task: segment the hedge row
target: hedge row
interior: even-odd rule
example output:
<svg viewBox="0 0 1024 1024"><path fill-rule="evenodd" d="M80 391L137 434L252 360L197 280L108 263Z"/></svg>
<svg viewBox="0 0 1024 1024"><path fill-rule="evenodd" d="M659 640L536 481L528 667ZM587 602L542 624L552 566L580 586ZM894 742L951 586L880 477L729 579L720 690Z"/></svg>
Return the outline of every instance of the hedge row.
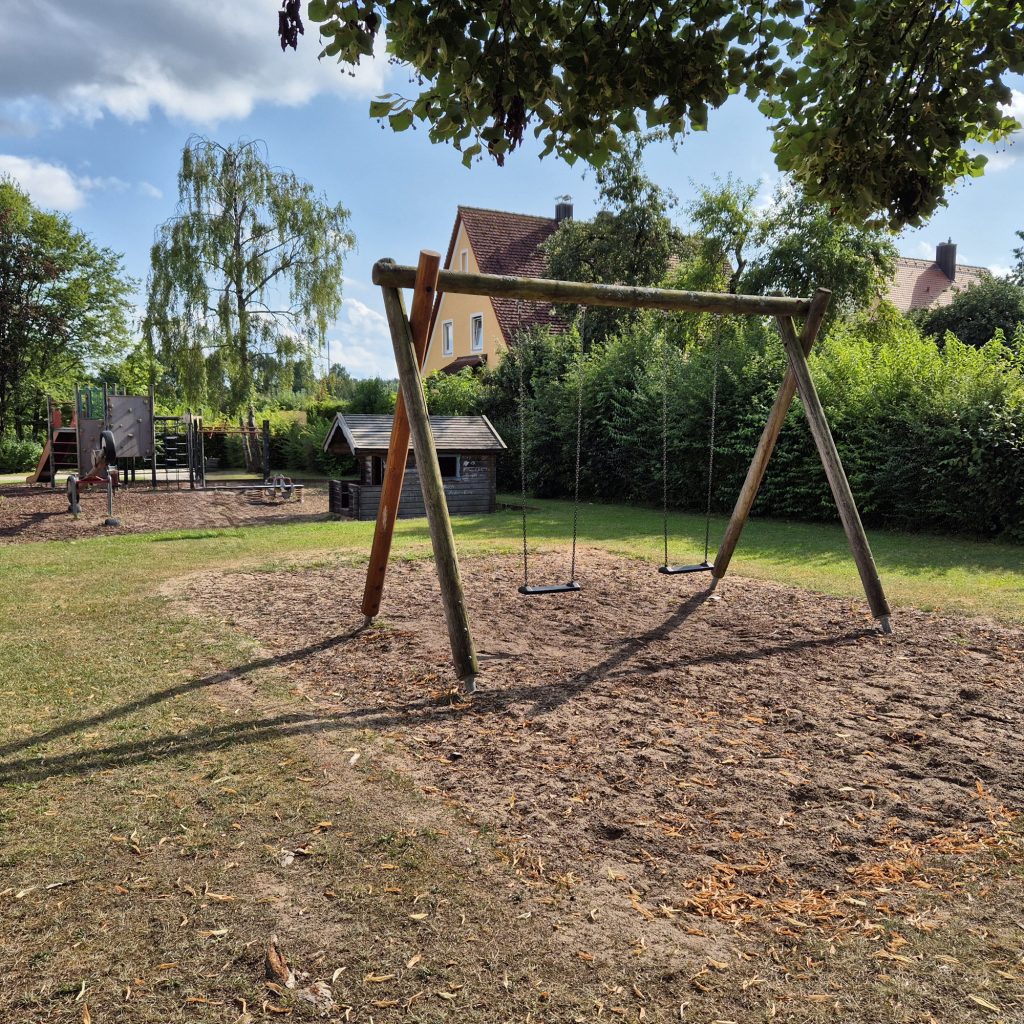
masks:
<svg viewBox="0 0 1024 1024"><path fill-rule="evenodd" d="M572 490L577 389L582 375L582 492L585 498L660 504L662 493L662 401L666 399L669 503L675 508L703 508L707 477L708 437L717 348L718 389L713 506L719 513L731 510L786 365L780 341L763 323L724 324L716 342L708 330L685 347L663 342L663 325L652 316L637 328L578 359L564 340L535 336L520 347L521 366L510 358L481 385L478 408L492 416L509 445L510 457L504 460L501 486L518 490L519 390L522 369L529 490L540 496L568 496ZM948 335L940 347L892 309L835 327L812 358L812 370L864 520L871 525L1024 539L1024 383L1020 361L999 338L980 348L967 347ZM785 424L754 510L758 515L809 520L835 520L835 506L798 401Z"/></svg>

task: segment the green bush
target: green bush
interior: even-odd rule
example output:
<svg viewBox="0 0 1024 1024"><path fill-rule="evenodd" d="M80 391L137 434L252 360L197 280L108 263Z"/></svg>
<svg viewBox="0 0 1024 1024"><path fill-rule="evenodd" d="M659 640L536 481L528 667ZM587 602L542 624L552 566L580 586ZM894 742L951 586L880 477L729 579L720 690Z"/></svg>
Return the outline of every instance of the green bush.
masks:
<svg viewBox="0 0 1024 1024"><path fill-rule="evenodd" d="M718 396L713 505L718 512L730 512L786 367L779 337L759 321L721 323L717 338L712 329L687 333L682 345L664 341L666 321L653 315L578 359L576 339L539 336L525 339L486 381L481 408L492 417L510 448L500 467L500 487L519 490L519 373L522 368L528 490L539 496L569 496L573 488L577 391L582 376L582 439L581 494L586 498L660 504L662 496L662 400L667 379L667 490L671 506L697 510L705 504L712 383L718 366ZM812 371L863 518L869 525L1024 538L1024 385L1019 357L998 338L976 349L948 335L940 347L892 308L882 307L869 317L837 324L812 357ZM754 512L775 517L817 520L836 518L835 506L798 401L790 412L760 492Z"/></svg>
<svg viewBox="0 0 1024 1024"><path fill-rule="evenodd" d="M0 438L0 473L12 473L29 472L33 470L37 464L43 449L43 444L33 439L17 439L14 435L8 434Z"/></svg>

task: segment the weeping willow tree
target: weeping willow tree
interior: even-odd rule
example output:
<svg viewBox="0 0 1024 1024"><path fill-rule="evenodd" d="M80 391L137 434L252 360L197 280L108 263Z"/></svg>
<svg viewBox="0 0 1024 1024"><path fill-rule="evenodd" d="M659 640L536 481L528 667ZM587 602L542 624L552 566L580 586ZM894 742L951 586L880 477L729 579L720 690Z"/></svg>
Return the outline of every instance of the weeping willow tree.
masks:
<svg viewBox="0 0 1024 1024"><path fill-rule="evenodd" d="M248 409L249 426L255 427L253 406L256 365L260 356L272 355L279 359L305 355L324 344L329 323L337 317L342 303L343 260L355 245L347 208L333 204L289 171L269 165L263 144L246 140L227 146L195 136L184 147L178 180L179 200L175 216L159 227L152 250L145 325L152 352L168 367L179 401L202 407L216 394L228 413L240 415ZM258 463L257 452L246 450L250 469Z"/></svg>

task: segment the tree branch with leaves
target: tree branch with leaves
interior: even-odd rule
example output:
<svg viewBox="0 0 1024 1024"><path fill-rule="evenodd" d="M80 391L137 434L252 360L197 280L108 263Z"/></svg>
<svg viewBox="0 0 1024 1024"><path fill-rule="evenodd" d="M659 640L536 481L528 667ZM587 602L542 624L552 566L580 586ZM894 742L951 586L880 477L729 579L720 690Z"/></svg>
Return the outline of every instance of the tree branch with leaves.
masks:
<svg viewBox="0 0 1024 1024"><path fill-rule="evenodd" d="M710 113L737 92L756 102L771 122L777 165L791 174L810 199L851 222L874 220L894 228L923 223L944 201L949 188L964 177L982 174L986 159L972 148L1001 141L1021 126L1008 113L1012 96L1007 74L1024 72L1024 5L1004 0L828 0L783 0L651 3L572 0L562 3L498 0L309 0L308 13L324 44L320 55L352 67L371 55L383 33L391 60L410 69L411 95L386 94L370 104L370 112L401 132L417 121L427 124L431 140L455 145L467 164L485 151L501 164L531 130L547 153L601 166L630 133L658 128L677 138L707 127Z"/></svg>

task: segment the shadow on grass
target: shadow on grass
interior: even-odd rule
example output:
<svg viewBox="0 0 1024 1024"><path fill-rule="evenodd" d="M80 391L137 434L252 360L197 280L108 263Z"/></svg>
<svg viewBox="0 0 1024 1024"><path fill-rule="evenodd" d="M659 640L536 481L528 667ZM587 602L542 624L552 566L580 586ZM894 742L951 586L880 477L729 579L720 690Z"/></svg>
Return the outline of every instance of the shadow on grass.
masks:
<svg viewBox="0 0 1024 1024"><path fill-rule="evenodd" d="M533 709L522 712L528 717L551 714L641 652L651 642L666 639L708 599L708 591L693 596L660 624L638 638L631 638L603 661L569 679L553 683L531 684L493 692L481 691L471 700L442 703L430 698L329 714L290 713L252 718L185 733L169 733L162 736L48 757L40 753L0 763L0 785L17 785L141 765L161 760L302 735L337 733L352 728L384 731L425 719L449 720L471 712L476 718L493 714L504 715L515 705L533 701ZM2 747L0 757L85 731L187 693L203 690L261 670L292 664L344 644L364 632L361 627L300 649L258 660L184 683ZM695 658L684 664L737 664L814 648L852 644L876 633L868 629Z"/></svg>

